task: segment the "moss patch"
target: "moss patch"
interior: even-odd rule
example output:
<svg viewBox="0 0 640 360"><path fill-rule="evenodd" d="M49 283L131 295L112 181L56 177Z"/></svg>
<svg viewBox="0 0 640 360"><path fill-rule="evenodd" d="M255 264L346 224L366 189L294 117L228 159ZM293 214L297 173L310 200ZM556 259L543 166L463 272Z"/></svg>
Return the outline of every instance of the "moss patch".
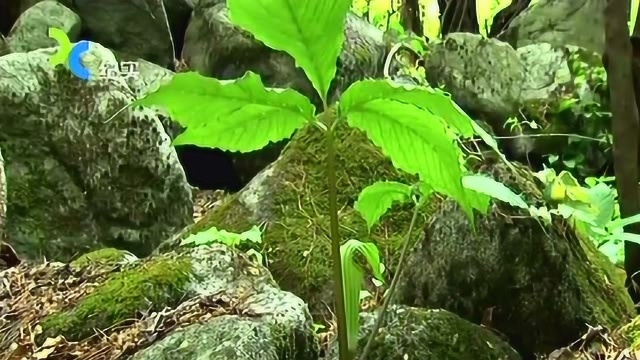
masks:
<svg viewBox="0 0 640 360"><path fill-rule="evenodd" d="M633 313L633 306L613 265L589 241L579 237L566 221L556 217L550 227L531 217L526 210L514 209L504 203L496 202L487 216L477 216L474 230L468 218L455 202L448 200L442 202L426 231L426 236L420 248L413 254L399 287L399 302L408 305L445 309L477 324L482 320L487 309L492 309L492 327L509 337L510 342L521 354L548 353L573 341L587 331L586 324L613 327ZM529 204L542 205L542 193L537 189L530 170L522 168L515 174L502 164L488 164L479 169L516 192L523 194Z"/></svg>
<svg viewBox="0 0 640 360"><path fill-rule="evenodd" d="M127 255L127 251L120 250L113 248L105 248L103 249L97 250L80 256L80 257L70 263L70 266L77 268L83 268L87 266L93 265L98 266L115 264L123 260Z"/></svg>
<svg viewBox="0 0 640 360"><path fill-rule="evenodd" d="M185 259L174 259L163 257L146 262L140 266L114 275L106 281L80 302L70 309L47 316L41 323L44 336L52 337L63 335L69 340L76 341L87 337L93 334L95 329L105 329L115 324L135 317L137 311L157 310L178 304L191 278L191 262Z"/></svg>
<svg viewBox="0 0 640 360"><path fill-rule="evenodd" d="M378 332L375 338L369 355L371 359L399 360L408 359L433 360L520 360L521 358L506 342L490 331L467 321L450 312L442 310L429 310L417 308L398 306L391 306L385 317L385 324ZM363 313L361 316L362 326L358 342L360 354L367 342L378 313ZM334 346L330 359L337 359Z"/></svg>
<svg viewBox="0 0 640 360"><path fill-rule="evenodd" d="M196 233L212 226L231 231L240 232L264 221L268 223L263 239L268 267L281 287L298 295L310 304L311 311L315 314L326 307L322 302L331 303L331 265L329 231L328 200L324 162L326 152L324 148L324 134L310 126L296 134L272 169L272 174L261 181L260 198L256 206L252 208L243 201L243 193L229 197L223 204L207 215L201 226L193 229ZM396 263L395 254L408 228L412 213L411 205L393 208L369 234L364 221L353 207L361 190L378 180L392 180L413 183L416 179L408 175L399 173L385 156L360 131L344 125L338 127L336 135L337 151L338 207L340 211L341 234L344 240L353 238L374 241L378 246L387 267L394 268ZM415 228L420 228L424 223L429 210L425 209Z"/></svg>
<svg viewBox="0 0 640 360"><path fill-rule="evenodd" d="M629 323L618 330L618 334L622 337L623 341L627 343L630 348L635 351L640 350L640 316L637 316Z"/></svg>

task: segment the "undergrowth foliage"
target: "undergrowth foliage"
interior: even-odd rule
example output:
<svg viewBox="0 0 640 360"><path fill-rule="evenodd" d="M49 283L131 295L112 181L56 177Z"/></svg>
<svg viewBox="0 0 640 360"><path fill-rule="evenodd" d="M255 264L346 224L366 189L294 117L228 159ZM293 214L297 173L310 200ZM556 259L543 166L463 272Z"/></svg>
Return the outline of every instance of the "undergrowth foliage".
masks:
<svg viewBox="0 0 640 360"><path fill-rule="evenodd" d="M351 239L343 244L340 236L336 192L334 129L336 124L343 121L360 130L389 157L396 168L419 176L418 184L375 183L363 190L356 205L370 229L394 203L412 201L415 205L414 219L406 236L400 262L401 267L408 248L408 242L419 208L433 192L454 198L473 221L474 210L487 214L491 196L520 204L508 189L489 178L470 174L465 167L463 152L457 140L478 135L497 151L496 142L455 104L447 93L429 87L400 85L388 80L365 79L350 86L335 104L327 103L329 87L336 73L336 62L344 41L344 24L352 0L227 0L231 21L273 49L288 52L303 70L322 99L323 111L318 115L308 99L294 90L266 88L257 74L249 72L238 80L224 81L205 77L193 72L175 74L171 81L133 104L162 108L187 129L173 141L175 146L188 144L240 152L255 151L273 142L289 138L297 130L311 125L326 134L326 171L329 193L333 271L340 360L352 359L357 349L359 300L358 295L365 269L355 261L355 254L363 254L373 275L381 279L383 269L375 243ZM189 239L189 243L209 243L223 235L222 242L236 244L241 241L257 241L253 233L235 237L216 230L204 237ZM398 268L375 326L380 326L402 268ZM360 359L364 358L372 338Z"/></svg>
<svg viewBox="0 0 640 360"><path fill-rule="evenodd" d="M405 30L401 24L401 9L403 2L402 0L353 0L353 9L359 16L366 16L368 21L385 31L390 30L397 31L401 34L405 34ZM479 26L479 31L482 36L488 37L492 29L493 21L499 12L512 5L513 0L475 0L476 12L476 19ZM425 35L431 40L435 40L441 38L441 19L443 14L447 9L441 9L438 0L419 0L420 14ZM633 33L637 16L640 0L631 0L630 3L629 22L628 22L630 33ZM537 4L540 0L530 0L527 8L531 8Z"/></svg>

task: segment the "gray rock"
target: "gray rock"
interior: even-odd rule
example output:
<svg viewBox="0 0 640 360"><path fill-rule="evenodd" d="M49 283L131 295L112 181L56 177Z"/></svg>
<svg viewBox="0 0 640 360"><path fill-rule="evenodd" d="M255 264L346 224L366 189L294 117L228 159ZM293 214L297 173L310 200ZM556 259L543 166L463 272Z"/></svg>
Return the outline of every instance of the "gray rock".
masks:
<svg viewBox="0 0 640 360"><path fill-rule="evenodd" d="M6 272L0 272L0 283L10 286L0 287L2 324L8 339L19 338L20 327L32 306L43 310L37 312L38 322L26 322L31 332L37 325L42 331L34 340L39 344L48 337L63 336L73 342L66 348L70 352L100 349L99 357L108 359L122 357L124 351L135 359L284 359L318 360L319 344L314 332L313 322L306 304L293 294L279 289L269 271L244 253L221 244L212 244L191 248L182 247L176 252L138 259L128 253L110 249L103 249L84 255L70 263L25 264ZM53 295L55 305L68 298L76 299L62 307L58 306L45 309L41 304L46 298L28 296L29 288L16 286L15 276L23 277L25 272L34 275L39 290ZM125 348L107 339L96 345L96 330L111 338L118 338L135 346ZM87 289L84 282L77 279L86 277L93 280L91 288ZM29 346L24 356L33 357L36 346ZM8 352L11 342L0 343L0 351ZM6 316L9 311L15 312L15 317Z"/></svg>
<svg viewBox="0 0 640 360"><path fill-rule="evenodd" d="M145 59L164 67L174 67L174 46L169 25L169 17L161 0L125 0L97 1L78 0L73 2L72 8L80 17L90 39L112 49L137 57Z"/></svg>
<svg viewBox="0 0 640 360"><path fill-rule="evenodd" d="M425 237L410 259L399 288L399 302L413 306L445 309L475 323L485 320L489 325L507 336L511 345L525 357L537 353L548 353L571 342L587 329L585 324L598 324L608 327L616 325L635 312L623 284L612 265L594 246L590 240L579 237L571 227L559 218L549 226L520 209L514 209L501 202L495 202L487 215L476 217L473 224L453 200L446 200L438 205L425 232ZM525 198L528 204L544 204L542 195L529 168L520 167L517 173L510 170L506 165L486 163L478 171L491 176Z"/></svg>
<svg viewBox="0 0 640 360"><path fill-rule="evenodd" d="M302 70L296 67L293 58L285 53L276 51L267 47L247 32L231 24L226 5L214 0L200 2L195 9L186 32L182 56L189 68L204 75L224 79L241 78L248 70L259 74L266 85L273 87L287 87L295 89L313 100L316 106L320 105L319 98ZM364 20L351 13L347 16L345 33L346 39L343 50L338 60L338 71L329 93L334 97L354 82L366 77L382 77L386 46L382 32Z"/></svg>
<svg viewBox="0 0 640 360"><path fill-rule="evenodd" d="M513 20L501 38L509 42L516 48L537 43L548 43L555 46L575 45L602 54L604 49L604 9L606 2L599 0L541 0L536 4L529 7Z"/></svg>
<svg viewBox="0 0 640 360"><path fill-rule="evenodd" d="M9 45L8 44L7 40L1 33L0 36L0 56L6 55L6 54L10 53Z"/></svg>
<svg viewBox="0 0 640 360"><path fill-rule="evenodd" d="M255 359L266 360L278 360L283 359L277 355L279 350L275 345L279 342L277 334L263 321L233 316L222 316L213 319L203 324L194 324L173 333L157 343L135 355L132 360L159 360L226 359L251 360Z"/></svg>
<svg viewBox="0 0 640 360"><path fill-rule="evenodd" d="M7 197L6 176L4 166L4 160L0 151L0 242L4 237L4 229L6 220L7 202Z"/></svg>
<svg viewBox="0 0 640 360"><path fill-rule="evenodd" d="M190 251L190 256L193 260L195 277L202 280L191 283L190 293L203 297L218 298L222 294L229 299L242 299L240 307L244 315L227 315L216 317L203 323L192 325L172 333L164 339L137 353L133 360L179 359L233 359L246 360L259 359L272 360L295 359L318 359L318 346L314 337L311 317L305 303L299 298L288 292L281 291L266 270L260 266L249 265L245 257L239 257L226 246L217 244L210 247L200 247ZM248 272L249 267L255 269Z"/></svg>
<svg viewBox="0 0 640 360"><path fill-rule="evenodd" d="M53 27L65 31L72 42L78 39L81 27L81 21L79 16L63 5L56 1L46 0L48 1L42 1L27 9L18 19L11 30L7 39L9 48L13 52L26 52L48 47L57 46L57 42L48 36L48 28Z"/></svg>
<svg viewBox="0 0 640 360"><path fill-rule="evenodd" d="M434 86L443 85L446 90L451 93L455 101L466 110L478 114L488 114L492 116L499 117L504 121L505 117L516 112L520 103L520 98L526 70L516 51L509 44L493 39L485 39L481 35L466 33L451 33L443 41L433 44L427 57L425 65L429 82Z"/></svg>
<svg viewBox="0 0 640 360"><path fill-rule="evenodd" d="M490 331L486 329L462 319L456 315L444 310L430 310L401 306L390 306L385 316L385 325L381 327L373 343L371 351L368 355L368 359L403 360L408 359L435 360L521 360L520 356L503 340ZM360 318L361 327L359 334L359 352L364 348L378 316L377 313L361 313ZM337 348L334 343L329 359L337 359Z"/></svg>
<svg viewBox="0 0 640 360"><path fill-rule="evenodd" d="M49 58L57 50L53 48L26 53L15 53L0 58L0 145L5 156L8 188L8 207L7 232L17 251L29 257L46 254L49 259L65 260L74 254L106 245L130 250L137 255L147 254L164 238L192 221L192 203L190 189L176 155L154 111L147 109L128 110L112 118L120 110L135 98L121 78L96 78L87 82L76 78L63 68L52 71ZM101 65L116 67L115 56L95 42L82 61L95 75Z"/></svg>
<svg viewBox="0 0 640 360"><path fill-rule="evenodd" d="M495 39L485 39L478 35L463 33L455 33L447 36L443 41L432 44L429 54L426 59L427 76L430 84L443 86L446 91L450 92L457 103L473 117L489 124L494 134L502 137L503 148L516 160L527 161L529 154L546 154L552 151L558 151L560 138L538 137L529 137L530 133L561 133L566 132L583 133L581 129L568 128L565 124L550 124L549 119L555 119L561 123L565 117L545 117L545 112L537 109L550 109L548 113L560 107L560 103L571 97L584 99L597 97L590 90L576 84L572 66L576 59L589 57L581 54L589 51L570 46L556 46L545 42L524 46L515 51L509 44ZM513 128L504 124L508 119L517 117L521 119L524 114L529 120L538 121L539 128L533 129L525 125Z"/></svg>
<svg viewBox="0 0 640 360"><path fill-rule="evenodd" d="M568 65L569 53L565 47L555 47L546 43L540 43L522 47L517 50L520 59L526 70L525 79L522 85L522 90L520 96L522 104L532 101L540 101L544 100L551 101L555 100L552 95L557 91L559 87L572 81L572 75Z"/></svg>

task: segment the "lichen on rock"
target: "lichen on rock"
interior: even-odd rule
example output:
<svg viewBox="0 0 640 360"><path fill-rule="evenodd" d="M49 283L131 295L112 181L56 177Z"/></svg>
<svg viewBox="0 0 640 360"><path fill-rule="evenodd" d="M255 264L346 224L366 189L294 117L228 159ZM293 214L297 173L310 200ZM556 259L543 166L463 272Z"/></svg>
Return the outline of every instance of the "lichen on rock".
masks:
<svg viewBox="0 0 640 360"><path fill-rule="evenodd" d="M147 109L137 109L118 112L134 100L130 90L122 79L93 77L88 81L76 78L64 68L52 69L49 59L56 49L43 49L26 53L15 53L0 57L0 125L3 129L0 139L9 189L6 231L15 250L26 258L44 256L52 260L67 261L76 254L107 246L125 249L140 256L147 255L163 239L192 221L193 204L190 189L175 152L154 111ZM111 51L93 43L89 51L82 57L95 76L101 65L118 66Z"/></svg>
<svg viewBox="0 0 640 360"><path fill-rule="evenodd" d="M81 27L81 20L79 16L58 1L40 1L27 9L21 15L13 26L7 38L7 42L9 49L13 52L26 52L44 48L52 47L57 45L56 41L48 36L48 31L51 27L59 29L64 31L72 42L79 38Z"/></svg>

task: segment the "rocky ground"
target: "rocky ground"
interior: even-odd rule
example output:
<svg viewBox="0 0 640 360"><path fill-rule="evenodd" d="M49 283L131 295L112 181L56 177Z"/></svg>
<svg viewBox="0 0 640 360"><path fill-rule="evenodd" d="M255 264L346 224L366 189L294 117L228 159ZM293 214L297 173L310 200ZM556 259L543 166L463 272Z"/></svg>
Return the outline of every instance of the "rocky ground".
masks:
<svg viewBox="0 0 640 360"><path fill-rule="evenodd" d="M249 154L175 147L170 143L180 129L168 115L147 107L119 110L184 70L224 79L236 78L251 70L259 74L267 86L292 88L319 102L311 86L289 55L270 49L229 22L225 1L209 0L138 4L125 0L105 2L16 0L0 2L0 333L0 359L145 359L337 360L332 297L323 137L309 128L297 132L292 139ZM370 359L471 360L616 360L640 358L640 322L625 290L621 271L562 218L547 224L498 200L487 215L476 219L474 229L455 202L435 196L420 213L417 230L409 239L416 245L396 301L375 338ZM451 33L441 42L431 43L423 63L427 82L444 86L455 101L479 123L500 136L514 135L502 122L520 114L540 124L526 133L591 132L607 126L603 71L599 55L603 46L601 9L595 0L553 0L521 13L500 38L485 39L472 33ZM354 206L360 190L378 180L413 182L412 177L400 172L361 132L345 127L336 128L340 219L344 238L375 240L387 269L394 269L412 214L409 206L395 208L370 231ZM382 77L385 55L397 39L350 13L346 22L346 38L331 92L333 99L356 80ZM49 27L61 28L73 42L83 39L93 41L86 65L96 72L99 64L116 70L122 61L137 61L140 76L82 81L49 62L57 44L46 35ZM549 153L583 154L586 172L606 166L609 154L596 144L575 148L573 143L515 138L500 143L509 157L523 163ZM473 168L521 193L529 204L544 205L543 186L527 164L508 167L487 155ZM262 243L231 248L221 244L193 247L181 245L181 239L214 226L235 233L262 226ZM384 290L366 282L373 296L363 301L358 347L362 348L373 326ZM600 104L598 111L582 105L563 111L565 102ZM261 253L263 262L247 253L248 249ZM593 127L583 125L595 117L600 121Z"/></svg>

